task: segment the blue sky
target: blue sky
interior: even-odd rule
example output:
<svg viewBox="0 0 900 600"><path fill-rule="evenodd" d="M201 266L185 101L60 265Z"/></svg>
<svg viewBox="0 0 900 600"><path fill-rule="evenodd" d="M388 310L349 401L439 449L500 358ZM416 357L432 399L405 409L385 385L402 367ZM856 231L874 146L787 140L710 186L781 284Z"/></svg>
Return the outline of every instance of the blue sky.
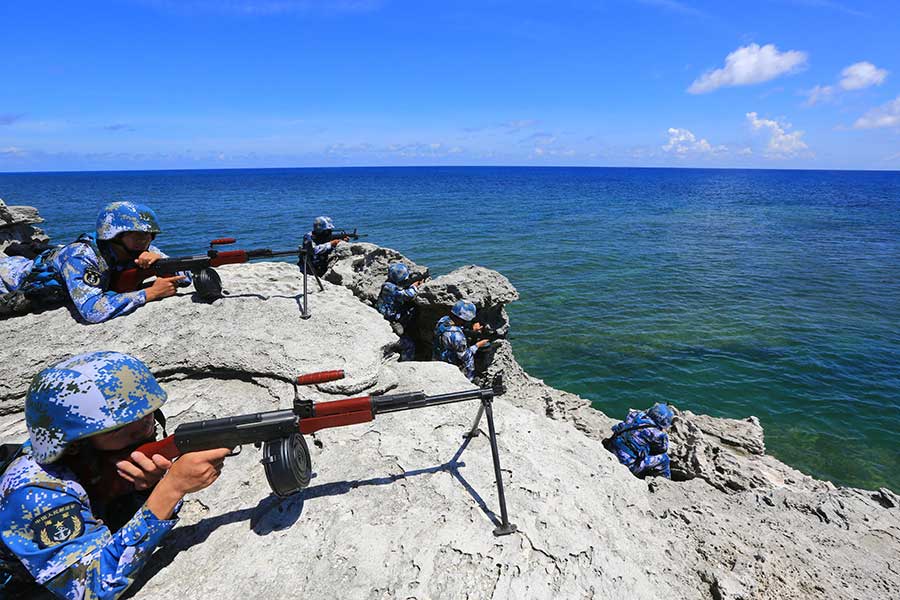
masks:
<svg viewBox="0 0 900 600"><path fill-rule="evenodd" d="M513 1L271 0L127 0L83 2L33 0L0 4L4 55L0 69L0 171L399 165L551 165L875 169L900 169L900 2L809 0L703 1L697 0Z"/></svg>

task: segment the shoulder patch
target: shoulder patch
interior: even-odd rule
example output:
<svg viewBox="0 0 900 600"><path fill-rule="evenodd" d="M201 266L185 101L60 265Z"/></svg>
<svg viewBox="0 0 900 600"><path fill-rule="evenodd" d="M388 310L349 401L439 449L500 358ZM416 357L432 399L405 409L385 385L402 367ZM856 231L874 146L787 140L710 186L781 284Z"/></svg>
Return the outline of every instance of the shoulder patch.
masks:
<svg viewBox="0 0 900 600"><path fill-rule="evenodd" d="M31 521L31 525L36 541L41 549L46 549L67 542L80 536L84 531L84 522L81 514L80 505L75 501L46 511Z"/></svg>
<svg viewBox="0 0 900 600"><path fill-rule="evenodd" d="M94 287L98 287L101 282L101 274L97 270L93 269L86 269L83 275L83 279L84 283L90 286Z"/></svg>

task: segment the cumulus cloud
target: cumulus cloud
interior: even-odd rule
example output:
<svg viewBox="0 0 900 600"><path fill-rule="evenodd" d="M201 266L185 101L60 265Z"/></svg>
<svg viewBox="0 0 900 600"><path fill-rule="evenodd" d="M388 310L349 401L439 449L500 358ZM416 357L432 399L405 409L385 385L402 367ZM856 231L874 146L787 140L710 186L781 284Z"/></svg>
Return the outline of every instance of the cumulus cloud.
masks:
<svg viewBox="0 0 900 600"><path fill-rule="evenodd" d="M840 92L858 90L882 84L890 73L885 69L878 68L872 63L865 61L861 61L844 68L841 72L841 78L836 85L818 85L805 93L808 97L806 104L811 106L823 101L831 99Z"/></svg>
<svg viewBox="0 0 900 600"><path fill-rule="evenodd" d="M900 95L897 98L879 107L870 110L854 122L854 128L859 129L868 129L894 127L900 127Z"/></svg>
<svg viewBox="0 0 900 600"><path fill-rule="evenodd" d="M760 118L756 112L748 112L746 116L753 129L758 131L763 130L768 131L770 136L765 153L770 158L788 158L796 156L804 151L808 150L808 145L801 139L804 133L803 131L795 131L788 133L787 129L791 129L791 125L787 123L780 123L774 120Z"/></svg>
<svg viewBox="0 0 900 600"><path fill-rule="evenodd" d="M839 83L840 87L845 90L856 90L861 89L875 85L881 85L888 75L888 71L884 69L880 69L870 62L862 61L846 67L842 72L842 78Z"/></svg>
<svg viewBox="0 0 900 600"><path fill-rule="evenodd" d="M805 52L793 50L781 52L772 43L760 47L757 43L739 48L728 55L723 68L708 71L692 83L687 91L692 94L708 93L721 87L757 84L797 71L806 65L808 56Z"/></svg>
<svg viewBox="0 0 900 600"><path fill-rule="evenodd" d="M698 139L690 130L678 128L669 128L667 132L669 137L668 143L662 146L663 150L681 157L700 154L710 154L727 151L726 146L712 146L706 139L702 138Z"/></svg>

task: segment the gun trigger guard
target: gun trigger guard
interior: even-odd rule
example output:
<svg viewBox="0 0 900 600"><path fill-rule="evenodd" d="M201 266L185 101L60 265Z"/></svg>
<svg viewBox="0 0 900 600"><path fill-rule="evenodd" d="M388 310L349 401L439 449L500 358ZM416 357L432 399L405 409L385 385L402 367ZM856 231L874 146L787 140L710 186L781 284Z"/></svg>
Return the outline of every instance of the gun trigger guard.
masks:
<svg viewBox="0 0 900 600"><path fill-rule="evenodd" d="M237 445L236 450L234 450L225 457L231 457L238 456L241 452L242 450L242 446L238 446Z"/></svg>

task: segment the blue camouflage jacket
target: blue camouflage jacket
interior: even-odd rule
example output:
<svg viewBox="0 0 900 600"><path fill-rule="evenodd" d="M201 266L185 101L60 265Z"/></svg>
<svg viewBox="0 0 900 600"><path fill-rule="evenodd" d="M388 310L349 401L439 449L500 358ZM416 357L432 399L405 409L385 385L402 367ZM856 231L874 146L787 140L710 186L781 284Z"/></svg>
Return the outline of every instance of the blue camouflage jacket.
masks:
<svg viewBox="0 0 900 600"><path fill-rule="evenodd" d="M0 537L5 545L21 562L35 580L59 597L72 600L91 599L103 600L117 598L127 589L165 535L174 527L177 519L159 520L145 505L122 527L114 533L93 513L87 493L69 468L58 464L39 465L27 454L15 460L9 467L0 482Z"/></svg>
<svg viewBox="0 0 900 600"><path fill-rule="evenodd" d="M391 282L385 282L382 286L380 292L379 297L376 303L376 308L388 321L395 322L402 322L408 318L413 307L410 301L417 295L417 289L412 285L404 288Z"/></svg>
<svg viewBox="0 0 900 600"><path fill-rule="evenodd" d="M320 276L327 270L327 263L329 254L333 248L330 242L326 242L321 244L316 244L313 236L313 232L308 232L304 235L303 242L303 246L312 254L310 258L313 267Z"/></svg>
<svg viewBox="0 0 900 600"><path fill-rule="evenodd" d="M615 435L612 441L614 451L624 464L634 464L639 467L641 462L653 456L666 454L668 450L668 435L647 415L645 411L631 410L624 421L613 426L612 430Z"/></svg>
<svg viewBox="0 0 900 600"><path fill-rule="evenodd" d="M438 360L457 365L470 381L474 380L475 372L475 356L478 350L477 344L469 347L462 327L455 325L449 316L444 316L437 322L434 332L433 360Z"/></svg>
<svg viewBox="0 0 900 600"><path fill-rule="evenodd" d="M97 242L94 234L84 234L75 242L47 251L39 258L57 281L65 285L69 296L82 318L91 323L98 323L132 311L146 303L146 294L144 290L124 293L115 292L109 289L113 272L134 268L134 261L119 262L107 244ZM18 256L0 260L0 293L13 292L25 284L36 263ZM183 287L191 284L190 273L178 273L187 277L178 286ZM167 256L151 244L147 251Z"/></svg>

